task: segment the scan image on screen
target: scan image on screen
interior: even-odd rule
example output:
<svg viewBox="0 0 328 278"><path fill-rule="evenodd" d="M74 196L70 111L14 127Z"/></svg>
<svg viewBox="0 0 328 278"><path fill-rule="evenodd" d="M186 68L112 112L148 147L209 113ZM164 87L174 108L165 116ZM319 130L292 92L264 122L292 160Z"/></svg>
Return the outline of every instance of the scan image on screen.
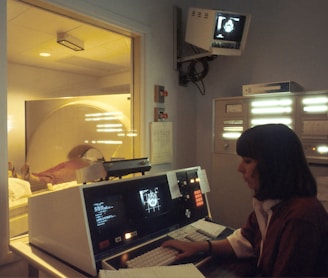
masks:
<svg viewBox="0 0 328 278"><path fill-rule="evenodd" d="M166 175L157 175L159 176L148 177L148 178L131 181L131 185L130 189L125 196L126 198L127 212L130 217L129 224L137 227L139 234L149 234L159 229L174 225L177 221L176 210L174 210L173 200L171 198L169 187Z"/></svg>
<svg viewBox="0 0 328 278"><path fill-rule="evenodd" d="M153 187L155 188L144 189L139 191L140 199L144 209L148 214L150 214L161 211L162 204L161 203L161 199L159 195L159 188L157 187Z"/></svg>
<svg viewBox="0 0 328 278"><path fill-rule="evenodd" d="M240 42L242 38L245 21L245 16L219 13L218 14L217 16L216 29L214 33L214 39L218 39L230 41L234 41L238 43Z"/></svg>

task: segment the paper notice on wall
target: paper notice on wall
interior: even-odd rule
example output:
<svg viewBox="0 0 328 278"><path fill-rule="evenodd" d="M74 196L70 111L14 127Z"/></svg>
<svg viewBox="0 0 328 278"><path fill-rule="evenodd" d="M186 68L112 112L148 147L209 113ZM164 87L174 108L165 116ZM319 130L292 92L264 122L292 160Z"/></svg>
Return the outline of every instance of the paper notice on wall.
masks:
<svg viewBox="0 0 328 278"><path fill-rule="evenodd" d="M198 170L197 174L199 178L200 182L200 186L202 193L205 193L210 192L210 189L207 176L206 171L205 169L200 169L202 170Z"/></svg>
<svg viewBox="0 0 328 278"><path fill-rule="evenodd" d="M150 153L151 159L150 161L152 165L159 164L171 163L172 161L172 122L152 122L150 125Z"/></svg>
<svg viewBox="0 0 328 278"><path fill-rule="evenodd" d="M177 178L176 173L175 171L170 171L168 172L167 173L167 177L170 190L172 200L173 199L175 199L181 197L182 195L180 191Z"/></svg>

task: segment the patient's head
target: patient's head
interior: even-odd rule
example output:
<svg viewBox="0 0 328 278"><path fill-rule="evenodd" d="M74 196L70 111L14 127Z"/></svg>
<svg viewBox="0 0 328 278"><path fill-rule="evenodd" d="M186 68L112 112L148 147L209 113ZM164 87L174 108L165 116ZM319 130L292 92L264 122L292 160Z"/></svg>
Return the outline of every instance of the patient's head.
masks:
<svg viewBox="0 0 328 278"><path fill-rule="evenodd" d="M71 149L67 156L68 160L79 159L81 158L86 159L90 161L103 161L105 160L103 154L96 148L90 145L86 144L81 144L76 146Z"/></svg>
<svg viewBox="0 0 328 278"><path fill-rule="evenodd" d="M94 148L90 148L83 154L82 158L86 159L93 162L104 161L105 161L104 157L100 151L98 149Z"/></svg>

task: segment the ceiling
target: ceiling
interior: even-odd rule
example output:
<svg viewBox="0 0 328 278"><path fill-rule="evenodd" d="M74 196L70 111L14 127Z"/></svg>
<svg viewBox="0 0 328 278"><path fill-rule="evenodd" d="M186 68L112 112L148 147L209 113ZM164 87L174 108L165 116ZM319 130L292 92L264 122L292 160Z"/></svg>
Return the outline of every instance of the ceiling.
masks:
<svg viewBox="0 0 328 278"><path fill-rule="evenodd" d="M97 77L105 77L114 74L128 72L130 71L131 39L125 36L100 28L63 16L32 6L28 5L17 0L7 0L7 13L8 59L9 63L14 63L55 70ZM81 40L84 42L84 51L74 51L57 43L57 33L64 32ZM49 57L42 57L38 54L42 52L47 52L52 55Z"/></svg>

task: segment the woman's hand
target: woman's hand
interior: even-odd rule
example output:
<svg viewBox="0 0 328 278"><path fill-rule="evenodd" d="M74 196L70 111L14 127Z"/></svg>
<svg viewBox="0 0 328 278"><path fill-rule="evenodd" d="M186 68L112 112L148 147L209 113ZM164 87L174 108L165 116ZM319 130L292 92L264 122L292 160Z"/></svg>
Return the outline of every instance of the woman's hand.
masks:
<svg viewBox="0 0 328 278"><path fill-rule="evenodd" d="M177 240L169 240L164 242L161 246L164 247L169 248L173 248L181 252L176 256L176 260L184 259L185 258L189 257L201 252L207 252L209 247L208 243L205 241L192 242Z"/></svg>

